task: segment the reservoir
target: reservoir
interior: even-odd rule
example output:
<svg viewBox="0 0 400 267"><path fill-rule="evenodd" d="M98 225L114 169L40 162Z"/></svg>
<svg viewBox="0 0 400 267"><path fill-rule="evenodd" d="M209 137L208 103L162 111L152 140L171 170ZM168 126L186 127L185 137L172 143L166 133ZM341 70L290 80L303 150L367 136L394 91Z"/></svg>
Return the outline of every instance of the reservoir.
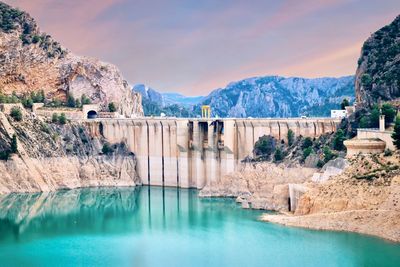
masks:
<svg viewBox="0 0 400 267"><path fill-rule="evenodd" d="M400 245L377 238L351 233L340 232L318 231L287 227L261 222L257 219L264 211L242 209L233 199L214 198L210 199L198 198L198 190L142 186L134 188L96 188L69 190L47 193L13 194L0 196L0 266L107 266L170 267L261 266L400 266Z"/></svg>

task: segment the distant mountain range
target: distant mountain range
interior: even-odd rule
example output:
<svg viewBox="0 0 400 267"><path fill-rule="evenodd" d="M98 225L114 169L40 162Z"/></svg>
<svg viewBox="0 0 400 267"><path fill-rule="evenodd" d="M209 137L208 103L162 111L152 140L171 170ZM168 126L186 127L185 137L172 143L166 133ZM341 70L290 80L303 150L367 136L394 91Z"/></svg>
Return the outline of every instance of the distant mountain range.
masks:
<svg viewBox="0 0 400 267"><path fill-rule="evenodd" d="M250 78L230 83L224 88L217 89L213 91L206 97L188 97L175 93L160 93L144 85L136 85L133 89L141 93L143 97L143 106L145 115L154 115L159 116L162 111L168 116L187 117L197 117L200 113L200 109L201 105L211 105L213 116L226 117L295 117L304 115L309 116L329 116L331 109L338 109L343 99L346 98L352 103L355 97L354 82L354 76L348 76L337 78L321 78L311 79L295 77L288 78L277 76L266 76Z"/></svg>

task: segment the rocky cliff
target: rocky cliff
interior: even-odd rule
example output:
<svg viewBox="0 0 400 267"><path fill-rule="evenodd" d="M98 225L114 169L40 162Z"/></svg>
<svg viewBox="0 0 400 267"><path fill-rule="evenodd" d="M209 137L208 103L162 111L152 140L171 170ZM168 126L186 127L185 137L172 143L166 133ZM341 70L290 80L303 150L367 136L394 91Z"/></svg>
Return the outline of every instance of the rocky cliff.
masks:
<svg viewBox="0 0 400 267"><path fill-rule="evenodd" d="M58 189L97 186L134 186L139 180L135 172L136 162L135 156L127 151L123 144L116 144L107 151L102 150L105 141L101 138L91 138L87 126L79 124L71 123L63 125L48 123L40 119L35 118L32 113L24 113L22 121L17 121L0 111L0 145L2 153L11 150L12 137L15 133L18 146L17 153L12 154L8 161L3 153L0 162L0 193L19 192L53 191Z"/></svg>
<svg viewBox="0 0 400 267"><path fill-rule="evenodd" d="M68 93L79 99L83 93L90 98L93 103L99 103L105 110L109 102L115 102L120 113L128 117L133 116L142 116L141 96L130 88L116 67L113 65L89 58L76 56L58 43L45 33L41 32L34 19L24 12L20 11L0 2L0 92L4 94L10 94L14 92L18 95L26 94L32 91L44 90L47 99L65 99Z"/></svg>
<svg viewBox="0 0 400 267"><path fill-rule="evenodd" d="M311 79L291 77L287 78L276 76L266 76L251 78L231 83L227 87L213 91L210 95L206 97L202 104L211 104L213 114L222 117L297 117L302 115L313 116L329 116L331 109L339 109L344 97L353 102L354 98L354 76L338 78L325 78Z"/></svg>
<svg viewBox="0 0 400 267"><path fill-rule="evenodd" d="M392 101L400 98L400 16L396 16L398 17L390 24L373 33L369 39L364 43L358 63L355 82L356 89L357 101L362 107L370 107L374 104L380 101Z"/></svg>

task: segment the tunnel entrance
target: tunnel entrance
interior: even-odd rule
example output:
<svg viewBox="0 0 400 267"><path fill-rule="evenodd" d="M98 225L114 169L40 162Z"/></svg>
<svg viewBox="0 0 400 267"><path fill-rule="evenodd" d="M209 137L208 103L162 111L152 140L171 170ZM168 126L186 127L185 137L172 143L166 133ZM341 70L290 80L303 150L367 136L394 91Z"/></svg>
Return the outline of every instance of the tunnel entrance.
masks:
<svg viewBox="0 0 400 267"><path fill-rule="evenodd" d="M96 119L98 114L97 113L96 111L92 110L90 110L87 114L87 118L90 119Z"/></svg>

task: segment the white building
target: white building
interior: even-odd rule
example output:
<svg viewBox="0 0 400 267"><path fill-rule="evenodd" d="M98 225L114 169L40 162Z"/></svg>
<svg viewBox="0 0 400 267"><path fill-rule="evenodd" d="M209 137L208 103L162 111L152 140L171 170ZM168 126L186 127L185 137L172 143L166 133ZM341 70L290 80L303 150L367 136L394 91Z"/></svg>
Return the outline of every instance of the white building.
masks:
<svg viewBox="0 0 400 267"><path fill-rule="evenodd" d="M347 115L347 111L345 110L331 110L331 118L345 118Z"/></svg>

